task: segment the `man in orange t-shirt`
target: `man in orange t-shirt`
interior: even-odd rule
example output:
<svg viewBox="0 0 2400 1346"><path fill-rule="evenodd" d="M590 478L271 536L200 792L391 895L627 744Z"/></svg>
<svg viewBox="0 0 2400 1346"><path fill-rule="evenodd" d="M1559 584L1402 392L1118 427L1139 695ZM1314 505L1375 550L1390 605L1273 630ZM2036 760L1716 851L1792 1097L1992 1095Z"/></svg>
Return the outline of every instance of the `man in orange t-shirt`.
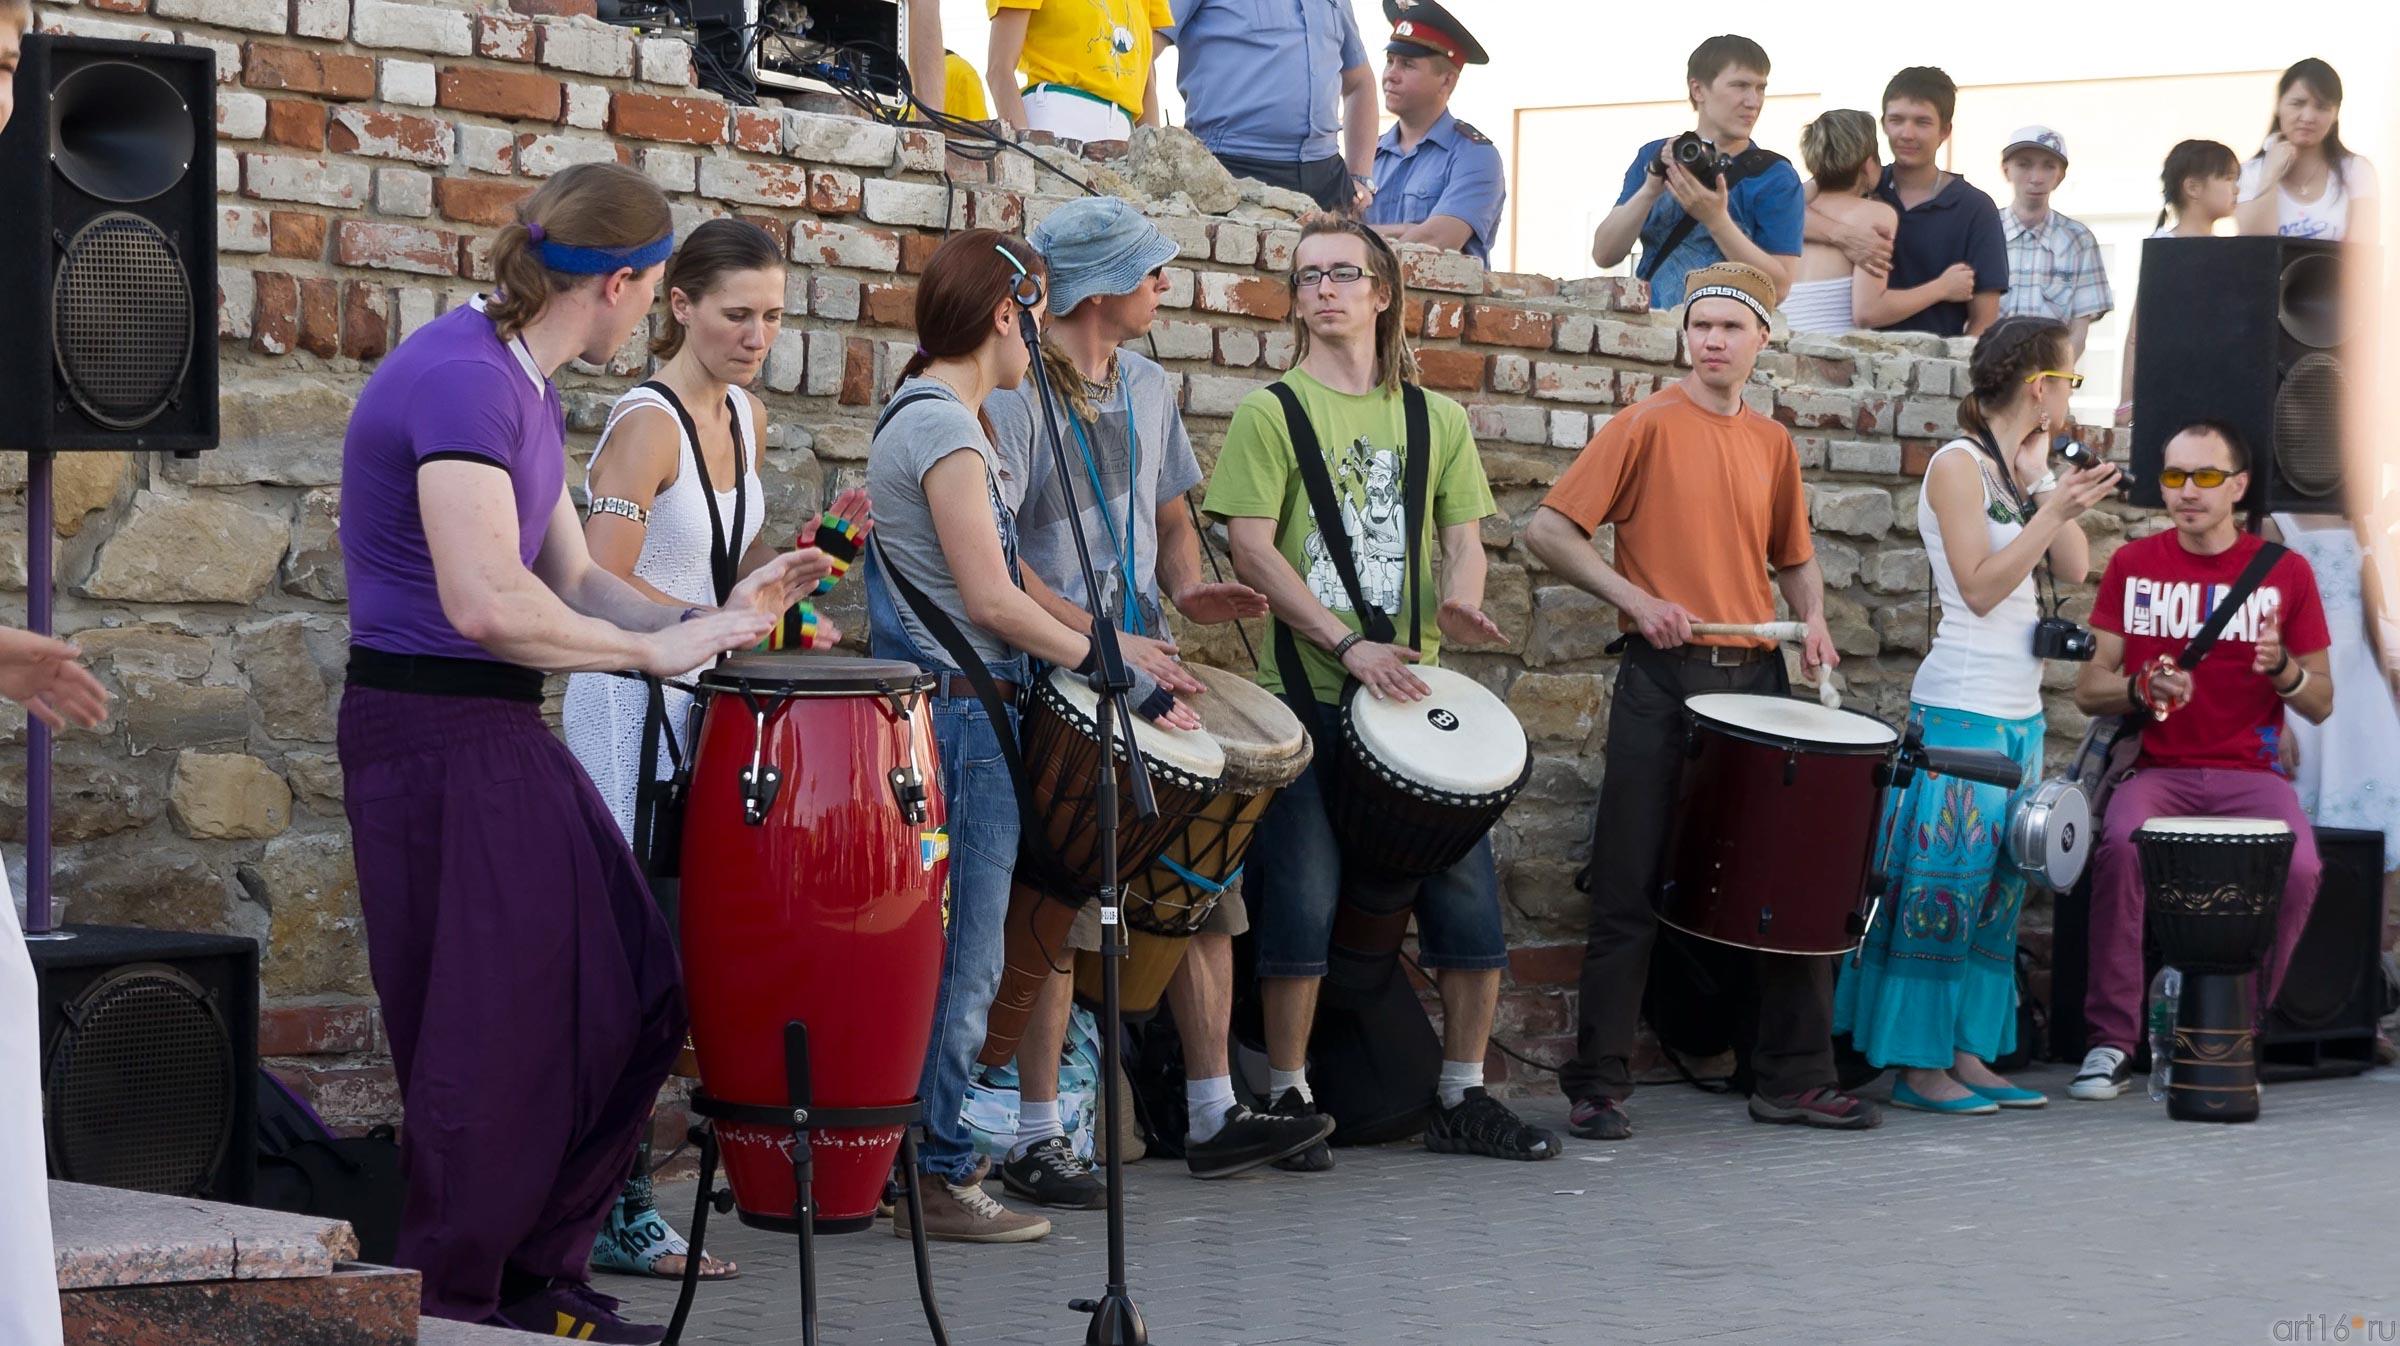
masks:
<svg viewBox="0 0 2400 1346"><path fill-rule="evenodd" d="M1693 372L1609 420L1552 489L1525 528L1525 543L1555 574L1617 606L1625 635L1609 648L1625 655L1612 699L1592 857L1582 881L1593 897L1582 972L1576 1056L1561 1073L1574 1134L1593 1139L1629 1138L1630 1062L1657 925L1652 901L1683 756L1675 747L1685 697L1704 692L1788 694L1790 682L1775 641L1692 633L1694 623L1760 623L1776 619L1774 588L1807 629L1803 667L1821 680L1839 660L1824 619L1823 578L1813 552L1796 451L1785 428L1748 407L1741 395L1767 337L1776 284L1763 272L1742 263L1720 263L1691 273L1683 319ZM1760 1009L1749 1108L1754 1120L1862 1130L1881 1120L1874 1105L1836 1090L1831 1048L1830 961L1761 953L1755 959ZM1613 567L1590 543L1602 523L1616 526Z"/></svg>

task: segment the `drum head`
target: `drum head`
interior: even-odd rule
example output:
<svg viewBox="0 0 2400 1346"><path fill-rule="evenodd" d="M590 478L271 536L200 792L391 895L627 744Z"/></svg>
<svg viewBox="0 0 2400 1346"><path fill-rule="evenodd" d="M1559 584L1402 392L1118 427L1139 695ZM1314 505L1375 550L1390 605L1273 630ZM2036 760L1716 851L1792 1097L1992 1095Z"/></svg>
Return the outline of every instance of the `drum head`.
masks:
<svg viewBox="0 0 2400 1346"><path fill-rule="evenodd" d="M1417 667L1411 670L1431 688L1431 696L1412 702L1376 699L1361 689L1350 698L1346 710L1358 745L1408 781L1455 795L1485 796L1516 786L1526 772L1530 745L1518 720L1499 697L1463 673L1436 667Z"/></svg>
<svg viewBox="0 0 2400 1346"><path fill-rule="evenodd" d="M1835 751L1883 749L1899 742L1899 733L1883 721L1858 711L1830 709L1816 702L1787 697L1736 693L1704 693L1687 698L1685 708L1698 718L1750 738L1806 743Z"/></svg>
<svg viewBox="0 0 2400 1346"><path fill-rule="evenodd" d="M2021 817L2010 833L2012 857L2032 881L2056 892L2070 891L2084 869L2096 840L2088 798L2079 783L2062 777L2044 781L2018 805Z"/></svg>
<svg viewBox="0 0 2400 1346"><path fill-rule="evenodd" d="M768 688L790 695L878 695L914 691L928 685L930 676L914 664L898 661L816 653L778 652L752 652L733 655L697 679L703 686L725 688L747 687Z"/></svg>
<svg viewBox="0 0 2400 1346"><path fill-rule="evenodd" d="M1215 739L1206 730L1182 730L1159 725L1137 715L1132 717L1132 737L1144 756L1204 781L1219 781L1225 773L1226 755ZM1052 694L1070 708L1086 733L1094 732L1098 696L1084 679L1067 669L1052 669L1046 682Z"/></svg>
<svg viewBox="0 0 2400 1346"><path fill-rule="evenodd" d="M2153 817L2136 830L2136 836L2206 838L2214 840L2239 839L2264 839L2289 835L2290 829L2282 820L2217 816L2188 816L2184 817Z"/></svg>
<svg viewBox="0 0 2400 1346"><path fill-rule="evenodd" d="M1190 701L1205 730L1220 744L1225 760L1224 787L1234 793L1251 794L1288 785L1304 771L1313 754L1313 745L1297 717L1281 699L1241 674L1200 664L1187 664L1185 669L1207 685L1209 692Z"/></svg>

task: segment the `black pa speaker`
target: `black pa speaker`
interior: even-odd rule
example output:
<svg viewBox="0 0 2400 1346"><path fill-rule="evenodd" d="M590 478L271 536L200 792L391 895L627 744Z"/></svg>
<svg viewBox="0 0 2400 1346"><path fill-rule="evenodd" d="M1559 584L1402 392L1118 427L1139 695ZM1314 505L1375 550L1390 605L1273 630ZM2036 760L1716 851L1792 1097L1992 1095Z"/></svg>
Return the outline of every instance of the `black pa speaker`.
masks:
<svg viewBox="0 0 2400 1346"><path fill-rule="evenodd" d="M160 450L188 454L215 447L218 435L216 313L215 55L207 48L29 33L15 81L16 113L0 137L0 176L9 204L0 213L0 266L10 277L11 320L0 324L0 399L13 423L2 447L21 450Z"/></svg>
<svg viewBox="0 0 2400 1346"><path fill-rule="evenodd" d="M251 1200L256 1164L257 945L246 938L104 926L68 926L73 939L27 941L39 984L39 1061L49 1176L66 1181L235 1203Z"/></svg>
<svg viewBox="0 0 2400 1346"><path fill-rule="evenodd" d="M2381 960L2384 840L2380 832L2319 827L2315 833L2323 868L2318 895L2275 1001L2265 1019L2260 1047L2261 1070L2270 1077L2357 1072L2373 1066L2378 1021L2383 1013L2384 979Z"/></svg>
<svg viewBox="0 0 2400 1346"><path fill-rule="evenodd" d="M2344 269L2354 245L2256 236L2150 240L2143 245L2139 286L2132 499L2151 508L2163 504L2157 477L2167 440L2193 420L2214 419L2234 425L2252 448L2252 493L2245 504L2270 511L2341 512L2343 508L2341 423L2346 331L2342 318Z"/></svg>

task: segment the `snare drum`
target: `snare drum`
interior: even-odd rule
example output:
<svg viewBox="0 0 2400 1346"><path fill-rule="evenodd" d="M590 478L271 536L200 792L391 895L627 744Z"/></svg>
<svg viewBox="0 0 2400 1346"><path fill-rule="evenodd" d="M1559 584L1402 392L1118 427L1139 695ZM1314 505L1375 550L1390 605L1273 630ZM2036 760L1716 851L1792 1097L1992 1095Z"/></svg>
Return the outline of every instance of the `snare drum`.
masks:
<svg viewBox="0 0 2400 1346"><path fill-rule="evenodd" d="M1023 754L1039 819L1025 819L1027 831L1039 826L1061 871L1030 844L1021 851L1007 919L1003 977L988 1014L987 1038L978 1061L991 1066L1012 1059L1045 978L1068 967L1066 938L1076 911L1096 894L1103 880L1097 810L1097 695L1083 677L1056 668L1034 685L1022 717ZM1220 794L1226 767L1225 752L1207 731L1172 729L1136 716L1116 726L1116 750L1122 762L1128 739L1142 755L1159 809L1156 818L1136 817L1123 771L1119 768L1118 872L1122 879L1141 873Z"/></svg>
<svg viewBox="0 0 2400 1346"><path fill-rule="evenodd" d="M1189 703L1225 754L1223 789L1147 869L1129 878L1124 904L1128 952L1120 971L1120 1003L1124 1011L1138 1013L1153 1009L1183 958L1189 938L1203 928L1227 892L1236 887L1257 824L1278 791L1302 775L1314 749L1300 721L1281 700L1241 674L1192 663L1185 668L1210 688ZM1101 995L1100 962L1097 954L1081 950L1076 957L1078 993L1096 1004Z"/></svg>
<svg viewBox="0 0 2400 1346"><path fill-rule="evenodd" d="M2012 813L2006 835L2007 856L2031 883L2057 893L2071 891L2087 864L2094 837L2089 801L2080 784L2072 778L2054 777L2044 781L2021 800Z"/></svg>
<svg viewBox="0 0 2400 1346"><path fill-rule="evenodd" d="M1686 699L1685 759L1661 885L1659 919L1680 931L1726 944L1774 953L1832 955L1857 947L1866 926L1861 904L1867 885L1886 781L1901 740L1896 729L1876 717L1786 697L1708 692Z"/></svg>
<svg viewBox="0 0 2400 1346"><path fill-rule="evenodd" d="M1464 674L1449 669L1420 667L1411 670L1431 688L1431 695L1412 702L1375 698L1353 683L1342 710L1334 789L1330 793L1328 814L1342 849L1345 874L1357 869L1385 879L1414 881L1440 874L1459 862L1491 830L1530 776L1529 741L1516 717L1499 697Z"/></svg>

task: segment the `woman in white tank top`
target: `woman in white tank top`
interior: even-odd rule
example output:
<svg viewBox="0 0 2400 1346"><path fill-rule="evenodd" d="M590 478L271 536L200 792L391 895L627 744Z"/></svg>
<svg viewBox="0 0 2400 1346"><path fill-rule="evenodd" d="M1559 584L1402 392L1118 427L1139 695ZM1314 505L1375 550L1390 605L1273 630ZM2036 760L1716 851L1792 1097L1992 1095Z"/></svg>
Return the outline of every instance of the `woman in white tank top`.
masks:
<svg viewBox="0 0 2400 1346"><path fill-rule="evenodd" d="M737 220L714 220L695 229L669 261L663 284L669 307L652 351L666 360L652 380L627 392L613 407L587 471L587 543L594 561L660 602L710 608L742 577L777 554L764 529L765 503L758 465L765 410L743 387L755 378L781 327L786 275L778 248L764 230ZM646 765L641 750L649 693L645 682L604 673L577 673L569 678L562 714L564 737L630 840L643 768L662 778L671 770L665 744ZM688 1245L663 1219L652 1200L645 1146L632 1177L594 1247L593 1266L599 1270L679 1278ZM687 758L693 741L692 697L665 689L665 727ZM721 1279L736 1273L733 1265L709 1258L702 1275ZM839 638L826 627L819 644Z"/></svg>
<svg viewBox="0 0 2400 1346"><path fill-rule="evenodd" d="M1912 687L1911 719L1931 746L1999 751L2017 760L2025 779L2016 791L1921 772L1886 804L1892 839L1890 894L1855 967L1845 962L1836 995L1836 1024L1875 1065L1901 1068L1894 1105L1937 1113L1972 1114L2044 1104L2043 1094L2014 1087L1988 1064L2015 1046L2015 942L2026 879L2005 856L2003 840L2011 808L2041 781L2044 722L2032 632L2040 615L2034 571L2045 562L2058 583L2078 583L2088 570L2089 547L2077 518L2113 490L2119 473L2108 466L2053 476L2047 469L2052 434L2068 424L2073 355L2069 329L2044 317L2002 319L1979 339L1969 367L1974 389L1960 409L1965 436L1946 445L1929 463L1917 520L1942 610L1940 624Z"/></svg>

